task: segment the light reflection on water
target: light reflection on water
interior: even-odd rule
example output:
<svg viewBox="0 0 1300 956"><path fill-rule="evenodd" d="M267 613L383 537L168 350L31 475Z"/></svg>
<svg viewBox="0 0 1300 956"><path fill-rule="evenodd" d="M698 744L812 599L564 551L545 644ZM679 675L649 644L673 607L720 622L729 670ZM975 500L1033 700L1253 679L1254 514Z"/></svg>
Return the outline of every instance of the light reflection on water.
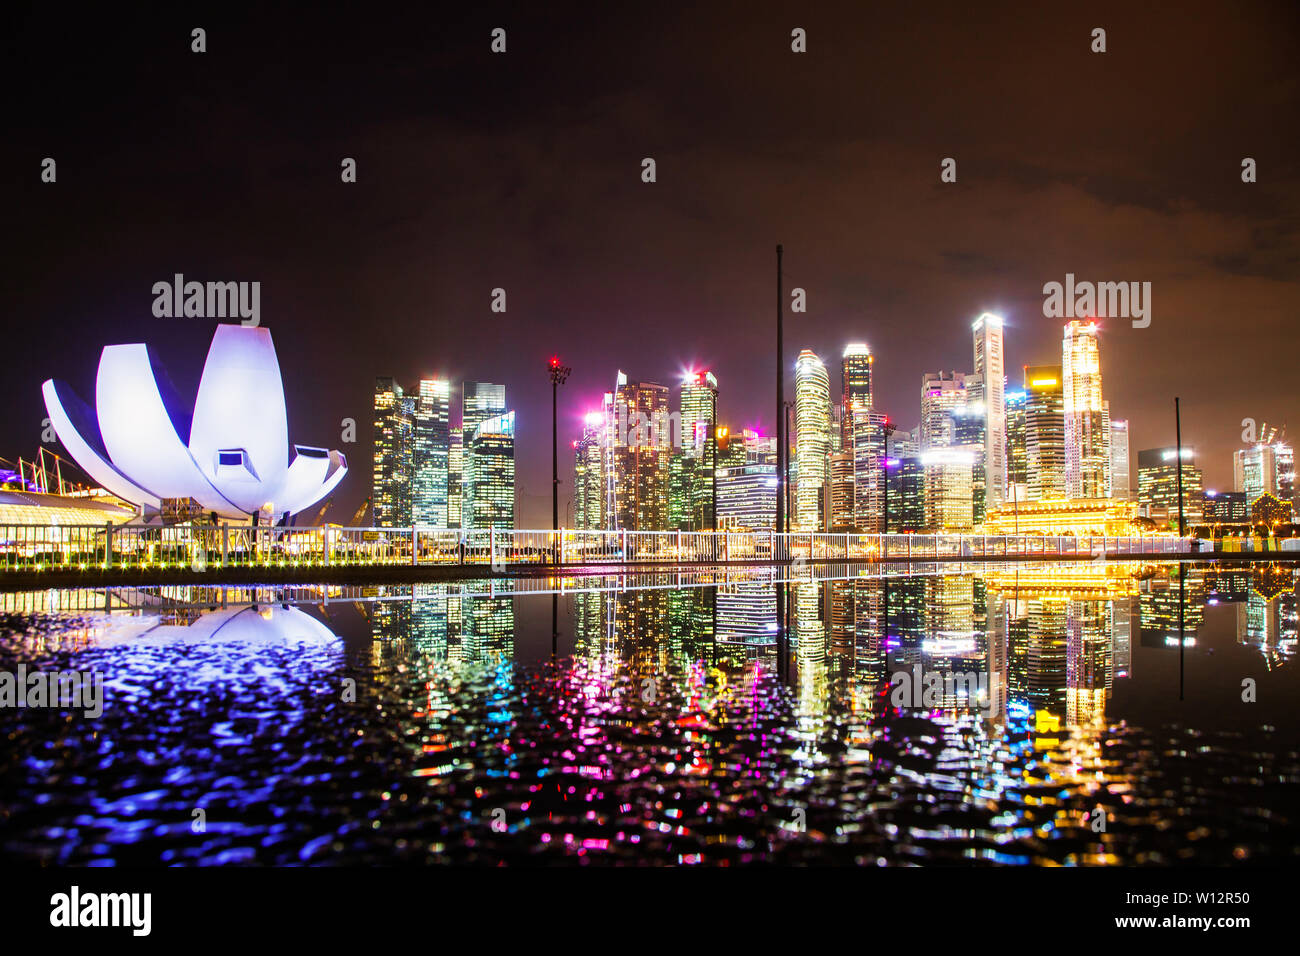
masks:
<svg viewBox="0 0 1300 956"><path fill-rule="evenodd" d="M1075 565L841 575L780 585L743 573L722 586L674 574L565 580L563 595L515 594L499 583L342 589L157 589L0 596L1 668L102 670L110 689L102 718L55 710L0 710L0 844L7 859L89 864L442 862L743 863L1230 863L1295 859L1296 725L1292 712L1297 627L1295 577L1290 567ZM987 697L977 703L946 684L898 709L897 674L983 677ZM1245 679L1255 681L1257 702L1242 702ZM775 620L780 586L789 620Z"/></svg>

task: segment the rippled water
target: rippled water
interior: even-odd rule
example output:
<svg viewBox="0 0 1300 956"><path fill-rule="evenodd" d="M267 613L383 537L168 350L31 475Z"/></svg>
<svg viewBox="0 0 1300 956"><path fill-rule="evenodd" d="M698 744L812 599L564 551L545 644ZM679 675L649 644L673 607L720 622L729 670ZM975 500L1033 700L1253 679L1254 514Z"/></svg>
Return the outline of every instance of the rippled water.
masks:
<svg viewBox="0 0 1300 956"><path fill-rule="evenodd" d="M715 586L664 574L635 580L569 579L554 599L490 584L351 589L175 589L4 596L0 669L99 671L108 684L100 718L69 709L0 709L0 845L7 860L84 864L622 863L1151 864L1295 861L1297 849L1296 597L1291 569L1111 568L1072 567L938 574L915 571L778 585L754 576ZM953 694L897 708L898 675L933 672L990 675L984 710ZM778 586L789 617L784 631L776 620ZM1255 701L1243 701L1243 680L1254 681Z"/></svg>

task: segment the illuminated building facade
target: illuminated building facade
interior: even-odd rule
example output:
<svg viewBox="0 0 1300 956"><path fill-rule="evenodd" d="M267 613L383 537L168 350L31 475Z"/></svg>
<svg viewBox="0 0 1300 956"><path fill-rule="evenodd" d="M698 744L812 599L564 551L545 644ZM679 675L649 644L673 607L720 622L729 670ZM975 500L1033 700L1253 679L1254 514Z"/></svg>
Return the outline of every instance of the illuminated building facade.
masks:
<svg viewBox="0 0 1300 956"><path fill-rule="evenodd" d="M718 469L718 512L720 528L756 530L774 528L778 481L774 462L746 464Z"/></svg>
<svg viewBox="0 0 1300 956"><path fill-rule="evenodd" d="M824 508L829 518L829 531L850 531L855 529L855 503L853 455L851 451L832 452L829 458L829 471L826 489L827 501Z"/></svg>
<svg viewBox="0 0 1300 956"><path fill-rule="evenodd" d="M513 528L515 519L515 413L511 411L479 423L465 446L464 489L462 511L462 525L468 529Z"/></svg>
<svg viewBox="0 0 1300 956"><path fill-rule="evenodd" d="M373 483L372 492L373 519L376 526L409 526L412 522L412 484L411 479L415 398L404 394L402 387L392 377L381 377L376 380L374 399Z"/></svg>
<svg viewBox="0 0 1300 956"><path fill-rule="evenodd" d="M1025 436L1027 483L1027 500L1066 498L1065 433L1063 374L1061 366L1026 366L1024 370L1025 410Z"/></svg>
<svg viewBox="0 0 1300 956"><path fill-rule="evenodd" d="M794 529L802 531L824 530L823 493L826 477L827 461L831 446L829 377L823 361L812 350L803 350L798 357L795 369L795 502Z"/></svg>
<svg viewBox="0 0 1300 956"><path fill-rule="evenodd" d="M958 372L940 372L923 374L921 389L921 420L919 430L920 452L953 445L953 414L957 409L966 407L972 400L968 380L974 377Z"/></svg>
<svg viewBox="0 0 1300 956"><path fill-rule="evenodd" d="M972 484L973 456L969 451L957 449L936 449L922 454L920 459L924 472L924 509L926 530L937 532L969 532L974 524Z"/></svg>
<svg viewBox="0 0 1300 956"><path fill-rule="evenodd" d="M582 437L574 443L575 462L574 469L574 527L578 529L601 530L606 528L604 481L603 415L599 413L590 413L585 417Z"/></svg>
<svg viewBox="0 0 1300 956"><path fill-rule="evenodd" d="M449 431L448 476L448 528L460 528L462 516L463 474L464 447L462 426L452 426Z"/></svg>
<svg viewBox="0 0 1300 956"><path fill-rule="evenodd" d="M1069 498L1104 498L1107 494L1110 470L1109 435L1103 403L1097 326L1095 322L1072 320L1065 326L1063 340L1063 398L1065 429L1065 496Z"/></svg>
<svg viewBox="0 0 1300 956"><path fill-rule="evenodd" d="M1245 492L1219 492L1208 490L1205 494L1201 519L1204 524L1212 527L1228 525L1244 526L1250 522L1250 500Z"/></svg>
<svg viewBox="0 0 1300 956"><path fill-rule="evenodd" d="M1279 440L1270 435L1270 441L1257 443L1247 448L1234 452L1234 489L1245 493L1248 499L1252 500L1262 494L1271 494L1293 506L1295 502L1295 476L1294 451L1289 442Z"/></svg>
<svg viewBox="0 0 1300 956"><path fill-rule="evenodd" d="M1133 497L1130 482L1129 451L1129 424L1127 420L1110 420L1110 446L1109 497L1119 500L1129 500Z"/></svg>
<svg viewBox="0 0 1300 956"><path fill-rule="evenodd" d="M1178 494L1178 453L1175 447L1139 450L1138 502L1146 516L1158 521L1165 520L1177 531L1179 509ZM1184 446L1182 453L1183 510L1187 526L1201 522L1203 492L1202 473L1195 463L1194 448Z"/></svg>
<svg viewBox="0 0 1300 956"><path fill-rule="evenodd" d="M1102 536L1122 536L1134 534L1133 521L1138 515L1137 503L1103 499L1054 499L1014 503L1007 503L987 516L984 525L984 533L994 535L1028 533L1049 535Z"/></svg>
<svg viewBox="0 0 1300 956"><path fill-rule="evenodd" d="M716 466L717 440L713 432L715 426L718 385L716 377L709 371L693 371L683 377L679 399L680 407L681 450L670 463L670 482L675 514L670 516L670 525L678 529L701 530L713 527L712 505L712 470Z"/></svg>
<svg viewBox="0 0 1300 956"><path fill-rule="evenodd" d="M842 418L843 434L841 448L848 447L851 442L851 431L853 414L873 409L873 357L866 343L855 343L845 347L842 357Z"/></svg>
<svg viewBox="0 0 1300 956"><path fill-rule="evenodd" d="M1007 501L1027 501L1028 485L1026 431L1026 405L1027 393L1021 389L1006 392L1007 438Z"/></svg>
<svg viewBox="0 0 1300 956"><path fill-rule="evenodd" d="M450 382L442 379L425 379L418 383L413 429L414 453L412 480L412 519L415 524L436 527L447 527L448 517L449 453L450 449Z"/></svg>
<svg viewBox="0 0 1300 956"><path fill-rule="evenodd" d="M1004 390L1005 376L1003 332L1003 319L999 316L987 312L980 315L972 325L974 344L974 373L982 379L985 417L984 444L985 500L987 509L997 508L1006 496L1006 415Z"/></svg>
<svg viewBox="0 0 1300 956"><path fill-rule="evenodd" d="M670 513L669 485L672 442L669 413L669 388L656 383L631 381L620 370L612 400L614 423L609 464L611 478L613 528L630 530L668 530Z"/></svg>
<svg viewBox="0 0 1300 956"><path fill-rule="evenodd" d="M885 456L886 440L885 428L890 419L878 410L857 411L854 416L852 449L853 463L853 527L864 533L878 533L883 531L883 503L882 464Z"/></svg>

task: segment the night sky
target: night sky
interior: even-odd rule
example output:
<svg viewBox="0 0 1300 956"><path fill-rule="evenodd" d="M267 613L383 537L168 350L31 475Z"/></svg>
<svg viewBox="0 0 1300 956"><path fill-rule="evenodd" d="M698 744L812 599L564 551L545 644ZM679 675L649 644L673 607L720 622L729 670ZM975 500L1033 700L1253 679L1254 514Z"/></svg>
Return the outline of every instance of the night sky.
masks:
<svg viewBox="0 0 1300 956"><path fill-rule="evenodd" d="M327 520L344 521L369 490L371 396L376 374L503 382L518 417L518 526L549 526L549 358L554 352L575 371L561 391L562 520L573 474L569 442L617 374L674 385L685 366L712 367L720 380L720 422L773 429L775 243L785 244L786 285L807 289L808 313L786 318L787 365L806 346L823 356L836 394L844 343L865 339L876 355L877 403L906 429L917 424L922 372L973 367L970 320L987 308L1005 316L1009 386L1020 385L1020 365L1060 363L1061 322L1043 317L1043 284L1055 280L1152 282L1151 327L1104 322L1101 370L1113 417L1130 419L1134 482L1137 450L1174 442L1173 396L1182 396L1184 442L1195 445L1209 487L1228 488L1243 417L1300 427L1294 375L1300 328L1300 3L1174 4L763 4L419 5L397 14L377 4L302 13L144 12L117 4L93 14L5 7L6 110L3 158L6 388L0 457L32 456L41 441L41 380L61 376L89 401L101 347L145 340L157 349L183 394L193 395L212 332L212 320L152 317L152 283L173 277L262 282L262 322L274 335L288 396L290 441L342 449L353 467ZM341 420L358 420L357 443L340 446ZM207 29L207 53L190 53L192 27ZM340 182L342 158L357 159L358 183ZM507 53L490 53L492 28L507 29ZM942 158L957 159L957 183L940 183ZM507 289L507 314L489 311L494 287ZM57 184L39 181L45 156L57 159ZM1258 161L1258 183L1241 182L1242 158ZM808 53L790 52L793 28L807 30ZM1090 52L1092 28L1107 30L1107 53ZM657 160L657 183L641 182L642 158Z"/></svg>

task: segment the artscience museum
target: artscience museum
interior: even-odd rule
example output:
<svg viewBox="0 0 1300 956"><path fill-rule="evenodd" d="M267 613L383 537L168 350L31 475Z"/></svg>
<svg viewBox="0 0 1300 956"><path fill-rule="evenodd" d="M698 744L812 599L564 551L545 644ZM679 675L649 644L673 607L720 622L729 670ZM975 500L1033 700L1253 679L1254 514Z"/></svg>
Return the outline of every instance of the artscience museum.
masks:
<svg viewBox="0 0 1300 956"><path fill-rule="evenodd" d="M217 517L229 520L281 522L327 497L347 473L346 459L340 452L304 445L289 446L283 383L269 329L222 324L216 327L193 407L180 399L153 353L145 343L105 346L99 362L93 409L62 381L50 379L41 386L47 411L61 444L84 471L109 492L139 507L144 520Z"/></svg>

